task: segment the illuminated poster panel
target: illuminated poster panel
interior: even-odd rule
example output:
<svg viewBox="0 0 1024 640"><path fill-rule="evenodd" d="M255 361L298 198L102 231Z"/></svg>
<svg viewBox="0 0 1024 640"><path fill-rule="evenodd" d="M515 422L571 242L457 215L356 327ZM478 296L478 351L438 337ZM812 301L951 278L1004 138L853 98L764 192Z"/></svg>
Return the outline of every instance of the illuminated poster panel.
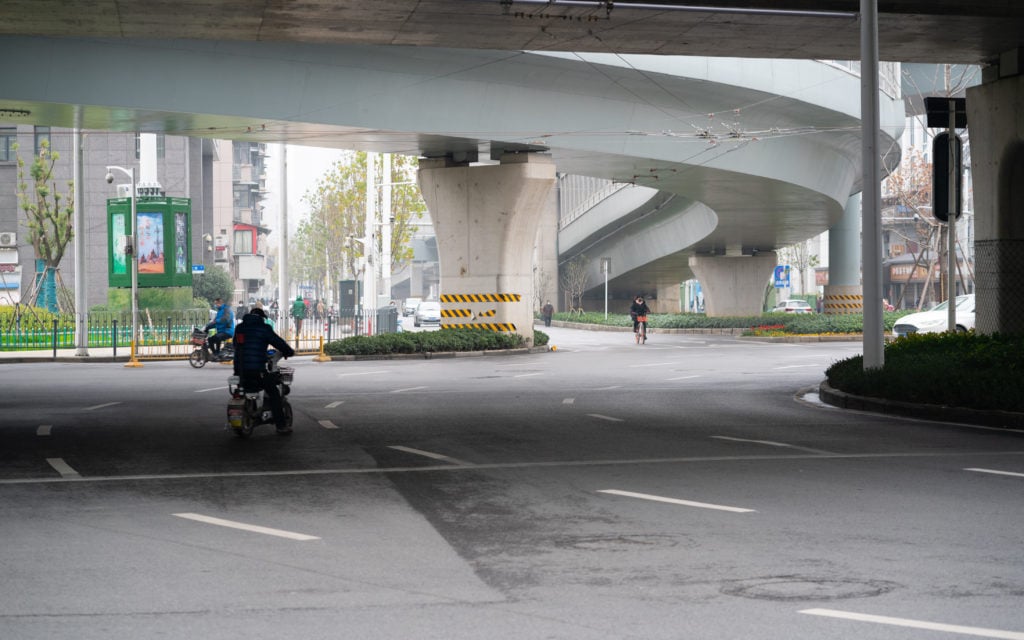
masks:
<svg viewBox="0 0 1024 640"><path fill-rule="evenodd" d="M191 221L191 200L184 198L162 197L139 197L136 202L138 226L139 287L171 287L192 286ZM107 200L108 224L108 282L111 287L131 287L131 257L125 255L126 237L132 233L131 198L118 198Z"/></svg>

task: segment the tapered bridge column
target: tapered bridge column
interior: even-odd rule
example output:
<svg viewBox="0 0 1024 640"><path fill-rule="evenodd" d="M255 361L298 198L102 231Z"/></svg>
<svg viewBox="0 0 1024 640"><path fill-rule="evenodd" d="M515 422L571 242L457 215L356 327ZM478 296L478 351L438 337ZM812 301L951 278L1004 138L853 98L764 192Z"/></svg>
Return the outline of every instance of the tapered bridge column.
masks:
<svg viewBox="0 0 1024 640"><path fill-rule="evenodd" d="M434 225L438 246L442 303L442 328L463 325L473 325L521 334L529 345L533 345L532 272L533 245L548 195L555 182L555 165L549 156L535 153L504 154L499 165L468 166L455 164L449 159L420 160L419 184Z"/></svg>

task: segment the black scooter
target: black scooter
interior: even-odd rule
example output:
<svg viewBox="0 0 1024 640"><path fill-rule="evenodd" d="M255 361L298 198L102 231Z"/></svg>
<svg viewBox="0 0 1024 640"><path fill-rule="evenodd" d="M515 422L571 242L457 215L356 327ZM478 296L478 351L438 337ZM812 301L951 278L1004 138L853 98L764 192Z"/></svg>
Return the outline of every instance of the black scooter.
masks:
<svg viewBox="0 0 1024 640"><path fill-rule="evenodd" d="M251 435L256 426L275 423L267 396L262 389L251 390L242 388L239 376L230 376L228 380L231 397L227 407L228 427L239 437L245 438ZM293 410L287 398L294 375L294 369L290 367L280 367L278 364L283 355L279 352L272 351L268 353L267 373L277 386L288 433L290 433L293 421Z"/></svg>
<svg viewBox="0 0 1024 640"><path fill-rule="evenodd" d="M221 345L220 354L215 354L211 351L209 343L209 334L207 330L196 327L193 327L191 342L193 346L193 350L189 355L189 362L192 367L197 368L202 368L208 362L231 362L234 357L234 349L233 344L230 338Z"/></svg>

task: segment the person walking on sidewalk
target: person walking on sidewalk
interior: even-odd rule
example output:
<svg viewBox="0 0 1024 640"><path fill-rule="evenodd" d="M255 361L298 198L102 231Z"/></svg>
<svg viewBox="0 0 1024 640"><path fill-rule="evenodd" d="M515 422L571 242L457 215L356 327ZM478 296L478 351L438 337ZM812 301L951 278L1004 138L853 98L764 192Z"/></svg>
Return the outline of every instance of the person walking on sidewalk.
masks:
<svg viewBox="0 0 1024 640"><path fill-rule="evenodd" d="M548 300L541 310L541 315L545 325L545 327L550 327L551 323L552 317L554 310L553 305Z"/></svg>
<svg viewBox="0 0 1024 640"><path fill-rule="evenodd" d="M296 335L301 335L303 322L307 311L306 305L301 296L302 295L298 295L292 305L291 312L292 317L295 319L295 331Z"/></svg>

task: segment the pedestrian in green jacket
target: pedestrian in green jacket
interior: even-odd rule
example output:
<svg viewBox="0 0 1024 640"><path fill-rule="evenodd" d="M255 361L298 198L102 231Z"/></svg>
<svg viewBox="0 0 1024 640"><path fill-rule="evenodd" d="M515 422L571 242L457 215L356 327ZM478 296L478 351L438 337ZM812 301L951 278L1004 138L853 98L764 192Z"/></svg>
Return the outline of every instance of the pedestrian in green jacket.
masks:
<svg viewBox="0 0 1024 640"><path fill-rule="evenodd" d="M301 296L302 295L298 295L292 305L291 312L292 317L295 319L296 335L301 334L303 321L305 317L307 309L306 310L306 305Z"/></svg>

